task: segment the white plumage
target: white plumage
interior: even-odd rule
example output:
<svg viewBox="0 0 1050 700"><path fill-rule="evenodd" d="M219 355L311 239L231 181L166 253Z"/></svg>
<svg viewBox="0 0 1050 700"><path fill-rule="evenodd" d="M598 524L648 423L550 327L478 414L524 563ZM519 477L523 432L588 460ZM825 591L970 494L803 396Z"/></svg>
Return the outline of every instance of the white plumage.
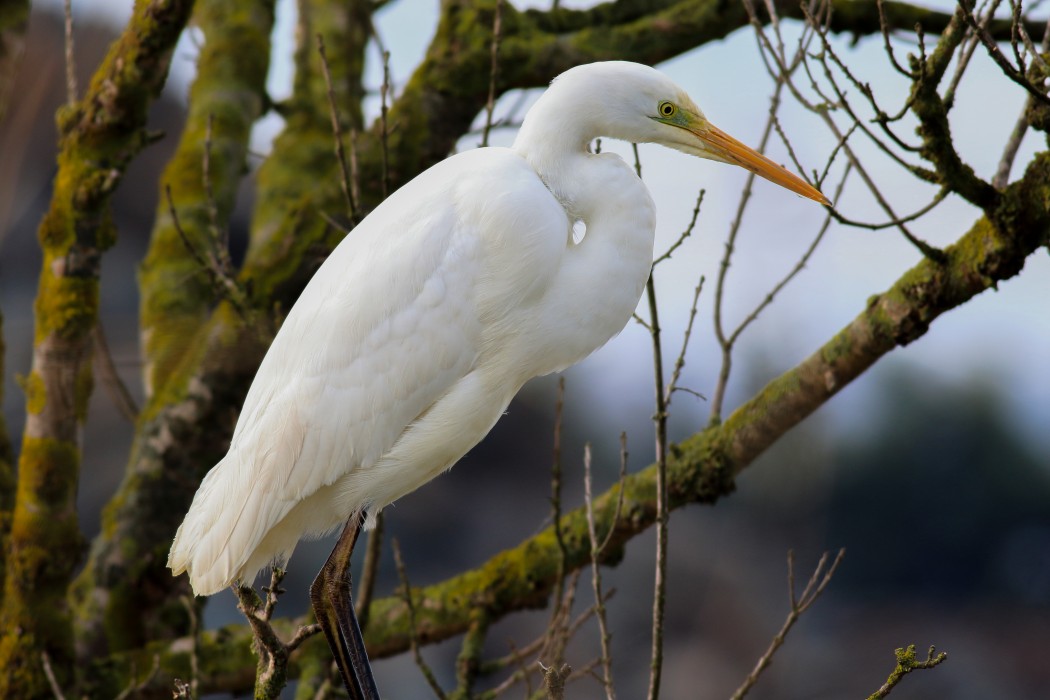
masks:
<svg viewBox="0 0 1050 700"><path fill-rule="evenodd" d="M609 62L574 68L558 78L530 111L512 148L485 148L458 154L431 168L393 194L346 237L317 272L287 316L249 390L228 453L206 476L172 545L168 564L176 575L186 570L197 595L213 594L238 579L249 581L270 561L285 561L301 536L329 531L363 508L371 515L446 470L486 435L525 381L573 365L621 331L639 300L651 265L655 220L653 201L631 168L614 154L590 155L587 144L597 136L661 143L692 154L741 165L811 198L823 200L819 192L711 126L688 96L658 71L635 63ZM573 243L573 224L584 221L587 235Z"/></svg>

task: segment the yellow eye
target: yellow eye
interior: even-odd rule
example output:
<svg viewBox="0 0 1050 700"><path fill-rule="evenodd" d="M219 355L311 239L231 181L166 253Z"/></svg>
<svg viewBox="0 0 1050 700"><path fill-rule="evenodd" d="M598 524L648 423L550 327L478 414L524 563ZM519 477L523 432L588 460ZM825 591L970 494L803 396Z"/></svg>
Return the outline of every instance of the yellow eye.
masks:
<svg viewBox="0 0 1050 700"><path fill-rule="evenodd" d="M660 103L658 109L661 116L667 118L674 116L678 109L676 105L670 102L665 101Z"/></svg>

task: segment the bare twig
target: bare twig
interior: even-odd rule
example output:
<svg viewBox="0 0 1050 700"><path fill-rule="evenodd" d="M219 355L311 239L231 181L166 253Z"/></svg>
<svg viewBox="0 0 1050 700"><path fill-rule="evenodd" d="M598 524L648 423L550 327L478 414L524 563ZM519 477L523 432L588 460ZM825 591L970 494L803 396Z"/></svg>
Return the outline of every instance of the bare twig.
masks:
<svg viewBox="0 0 1050 700"><path fill-rule="evenodd" d="M1035 105L1034 97L1029 96L1017 120L1005 147L992 182L993 186L1001 190L1008 184L1010 172L1021 143L1030 125L1027 116L1029 112ZM1022 22L1018 20L1021 2L1015 2L1015 25L1029 54L1033 57L1033 63L1038 63L1043 72L1049 72L1041 54L1050 50L1050 21L1048 21L1041 47L1034 46Z"/></svg>
<svg viewBox="0 0 1050 700"><path fill-rule="evenodd" d="M990 56L1000 68L1004 75L1027 91L1035 99L1043 104L1050 105L1050 98L1043 90L1032 83L1021 70L1011 64L1002 53L998 46L985 27L980 24L966 6L965 0L959 0L959 7L965 21L976 34Z"/></svg>
<svg viewBox="0 0 1050 700"><path fill-rule="evenodd" d="M94 349L95 369L112 401L124 418L133 423L137 418L139 409L134 399L120 377L114 364L100 321L92 331L92 338Z"/></svg>
<svg viewBox="0 0 1050 700"><path fill-rule="evenodd" d="M844 225L871 230L877 230L899 226L902 223L907 223L918 219L927 214L943 201L951 191L948 187L942 187L927 204L910 214L885 222L875 223L859 221L846 217L834 207L829 207L828 210L833 218Z"/></svg>
<svg viewBox="0 0 1050 700"><path fill-rule="evenodd" d="M501 38L501 21L503 0L497 0L494 11L493 32L491 47L491 61L488 94L486 105L486 118L481 145L483 147L488 146L489 134L493 124L493 114L494 108L498 66L498 56Z"/></svg>
<svg viewBox="0 0 1050 700"><path fill-rule="evenodd" d="M723 402L732 366L732 341L726 332L723 317L724 300L727 278L738 235L743 221L743 217L750 199L755 178L754 173L749 173L740 194L736 211L728 233L716 283L714 306L714 330L721 349L722 358L719 376L711 402L710 419L711 423L720 422ZM786 81L786 77L779 77L776 82L770 101L769 115L757 148L758 152L764 152L773 129L774 117L780 105L780 96ZM750 8L750 2L744 2Z"/></svg>
<svg viewBox="0 0 1050 700"><path fill-rule="evenodd" d="M910 645L906 648L899 648L895 650L897 665L886 681L876 692L869 696L866 700L880 700L886 697L898 683L902 680L904 676L913 671L930 669L935 667L947 659L947 654L943 652L935 655L935 647L931 646L928 651L927 658L923 661L918 661L915 654L915 645Z"/></svg>
<svg viewBox="0 0 1050 700"><path fill-rule="evenodd" d="M388 139L389 135L388 114L388 99L390 95L390 77L389 64L390 52L385 50L382 52L383 66L383 80L380 92L381 96L381 109L380 114L382 161L382 196L385 200L389 193L390 182L389 175L389 149Z"/></svg>
<svg viewBox="0 0 1050 700"><path fill-rule="evenodd" d="M665 396L660 324L653 269L646 284L649 317L649 330L653 353L653 371L655 390L655 412L653 416L655 427L655 451L657 470L656 553L654 572L654 589L652 615L652 632L648 700L656 700L659 696L662 671L663 651L663 630L666 601L666 580L669 507L667 489L667 410ZM632 144L636 171L640 179L642 171L636 144Z"/></svg>
<svg viewBox="0 0 1050 700"><path fill-rule="evenodd" d="M581 571L576 569L570 576L563 595L560 600L555 600L555 613L552 618L549 629L544 638L542 650L539 656L540 660L546 660L549 666L560 667L564 662L564 652L576 629L573 625L571 615L574 602L576 589Z"/></svg>
<svg viewBox="0 0 1050 700"><path fill-rule="evenodd" d="M846 72L849 79L870 99L877 114L876 122L903 148L909 150L915 149L897 138L887 126L889 120L874 101L870 89L850 74L842 61L838 59L827 37L828 24L813 12L815 4L802 7L807 22L821 39L823 51L814 57L822 64L826 78L836 92L835 101L825 95L809 67L806 45L807 37L800 39L797 55L814 91L822 97L825 103L817 105L806 99L793 80L791 67L778 58L774 49L754 11L751 0L745 0L744 4L749 14L762 50L760 54L777 85L785 84L799 103L822 119L838 141L841 148L881 207L893 221L900 219L846 141L846 136L834 121L831 112L838 107L844 108L854 121L854 128L858 128L885 153L913 174L928 181L936 180L935 176L922 168L909 164L877 137L850 108L844 92L838 87L827 61L828 57ZM944 253L919 239L902 224L897 227L905 237L927 257L939 261L944 261ZM920 42L919 75L926 75L926 55L921 27L917 27ZM712 422L719 421L721 405L712 400ZM766 54L772 56L777 65L775 72L768 64Z"/></svg>
<svg viewBox="0 0 1050 700"><path fill-rule="evenodd" d="M665 391L665 404L669 405L675 391L679 390L678 383L682 371L685 365L685 358L690 340L698 308L698 303L705 279L702 275L695 288L686 328L683 334L682 346L673 366L672 375Z"/></svg>
<svg viewBox="0 0 1050 700"><path fill-rule="evenodd" d="M350 176L343 144L342 128L340 123L332 81L324 43L323 35L318 33L316 37L323 76L325 81L329 106L329 110L335 147L335 153L340 169L340 183L347 209L348 218L352 225L357 224L356 213L355 193L350 181Z"/></svg>
<svg viewBox="0 0 1050 700"><path fill-rule="evenodd" d="M567 556L567 551L561 526L561 495L562 477L561 440L564 404L565 380L563 375L558 378L555 408L555 418L553 439L551 473L551 519L556 542L561 553L558 565L559 569L551 596L553 601L560 601L563 595ZM552 612L552 618L549 628L552 632L556 629L555 623L560 613L560 609L556 605Z"/></svg>
<svg viewBox="0 0 1050 700"><path fill-rule="evenodd" d="M74 46L74 33L71 0L64 0L64 38L67 104L71 105L75 103L79 92L77 83Z"/></svg>
<svg viewBox="0 0 1050 700"><path fill-rule="evenodd" d="M206 272L218 296L226 298L244 322L250 327L256 328L263 333L262 328L253 322L253 314L248 303L247 295L232 275L228 267L224 268L221 255L217 255L214 250L209 250L207 255L198 250L182 228L171 193L171 186L166 184L165 192L173 225L180 238L187 249Z"/></svg>
<svg viewBox="0 0 1050 700"><path fill-rule="evenodd" d="M607 700L615 700L615 695L612 677L612 658L610 648L611 634L608 628L603 598L599 559L603 547L607 539L599 546L593 510L591 459L590 443L586 443L584 450L584 476L586 513L591 550L592 586L595 598L595 610L600 633L602 675L601 679ZM615 528L615 517L610 524L610 531ZM625 454L625 449L621 447L621 454ZM622 504L622 488L620 492ZM622 466L626 460L621 460ZM622 435L621 440L626 438Z"/></svg>
<svg viewBox="0 0 1050 700"><path fill-rule="evenodd" d="M764 298L741 322L728 338L728 343L730 347L734 345L746 328L757 319L762 312L774 301L776 297L805 267L826 233L833 217L829 211L817 233L809 246L795 265L767 294ZM836 200L840 197L846 181L851 171L849 164L844 171L834 195Z"/></svg>
<svg viewBox="0 0 1050 700"><path fill-rule="evenodd" d="M391 542L398 575L403 591L403 599L407 608L411 650L416 664L419 668L429 686L439 700L445 700L446 695L432 671L426 663L422 656L419 645L415 621L415 607L405 565L402 556L398 540L395 536Z"/></svg>
<svg viewBox="0 0 1050 700"><path fill-rule="evenodd" d="M661 255L656 258L653 262L653 267L671 258L673 253L679 248L692 233L695 227L705 193L705 189L700 189L691 217L690 221L686 228L669 248Z"/></svg>
<svg viewBox="0 0 1050 700"><path fill-rule="evenodd" d="M667 415L664 392L662 353L659 321L654 280L651 274L646 288L650 315L650 333L653 347L655 395L656 409L653 418L655 425L655 454L658 467L657 474L656 557L654 575L654 588L652 622L652 640L649 683L647 696L649 700L656 700L659 696L663 655L663 628L666 599L666 579L668 526L667 463L666 455L667 443Z"/></svg>
<svg viewBox="0 0 1050 700"><path fill-rule="evenodd" d="M41 660L43 669L52 693L57 700L66 700L58 683L51 666L50 658L46 651L41 651Z"/></svg>
<svg viewBox="0 0 1050 700"><path fill-rule="evenodd" d="M731 695L731 700L741 700L753 687L761 674L770 664L773 656L784 642L787 634L800 617L816 600L822 593L830 581L844 556L845 550L841 548L831 565L827 569L828 553L822 555L800 597L796 597L794 578L794 554L790 550L788 554L788 582L790 610L785 621L765 652L760 658L751 672L739 688Z"/></svg>
<svg viewBox="0 0 1050 700"><path fill-rule="evenodd" d="M880 21L880 27L884 42L884 50L897 72L910 80L913 80L918 77L915 72L904 67L898 62L890 40L890 30L885 15L884 0L876 0Z"/></svg>
<svg viewBox="0 0 1050 700"><path fill-rule="evenodd" d="M183 595L180 600L187 612L189 619L189 635L191 640L190 657L190 677L187 687L188 697L195 699L199 697L199 655L201 638L200 637L200 627L198 611L193 596Z"/></svg>
<svg viewBox="0 0 1050 700"><path fill-rule="evenodd" d="M376 516L375 525L369 534L362 571L361 583L358 588L359 592L355 605L355 612L362 632L366 630L369 621L371 602L374 594L375 584L377 579L383 539L384 516L381 510Z"/></svg>

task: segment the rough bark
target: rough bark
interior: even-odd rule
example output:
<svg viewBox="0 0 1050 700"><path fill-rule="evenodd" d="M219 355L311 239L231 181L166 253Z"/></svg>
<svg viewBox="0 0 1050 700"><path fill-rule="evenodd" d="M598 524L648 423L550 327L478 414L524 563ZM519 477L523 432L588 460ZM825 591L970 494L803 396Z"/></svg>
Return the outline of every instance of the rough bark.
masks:
<svg viewBox="0 0 1050 700"><path fill-rule="evenodd" d="M233 209L237 189L247 169L248 142L252 126L266 109L265 81L269 67L270 39L274 18L273 1L241 0L200 0L194 14L194 25L204 36L195 79L189 95L189 113L178 146L159 183L160 197L149 249L138 277L142 296L140 320L144 361L144 380L147 397L162 389L178 362L194 343L194 336L206 322L215 303L215 289L197 259L222 245L218 233L224 229ZM165 192L168 188L185 240L177 231ZM203 172L207 148L209 157L208 183Z"/></svg>
<svg viewBox="0 0 1050 700"><path fill-rule="evenodd" d="M102 252L116 239L109 213L109 198L130 159L149 141L144 130L147 106L163 86L173 46L193 4L188 0L138 1L133 21L111 49L82 101L59 112L60 150L51 206L38 231L44 257L35 307L35 335L31 371L26 380L27 417L18 466L18 486L9 542L0 625L0 697L34 698L52 696L40 663L46 651L60 683L71 680L73 665L72 623L65 597L71 576L84 551L75 506L80 458L78 428L83 419L91 389L90 336L98 317L99 266Z"/></svg>
<svg viewBox="0 0 1050 700"><path fill-rule="evenodd" d="M190 98L190 112L176 152L161 178L157 220L139 278L142 295L141 321L148 402L140 418L126 478L104 512L102 535L94 542L88 564L71 590L77 612L77 655L82 660L169 636L172 625L184 630L187 614L171 593L173 580L165 568L167 549L201 475L199 465L219 459L222 445L202 439L210 430L229 436L233 425L233 406L239 404L261 355L257 335L232 333L242 322L225 303L214 315L215 291L194 255L174 226L164 191L169 186L183 234L200 255L221 245L212 226L211 206L220 227L232 211L238 185L247 168L246 158L251 127L264 110L270 36L274 18L272 2L207 0L198 4L193 19L205 37ZM209 120L212 124L209 164L209 185L205 185L203 167ZM191 372L197 381L170 381L173 375L183 380ZM213 412L196 408L203 403Z"/></svg>

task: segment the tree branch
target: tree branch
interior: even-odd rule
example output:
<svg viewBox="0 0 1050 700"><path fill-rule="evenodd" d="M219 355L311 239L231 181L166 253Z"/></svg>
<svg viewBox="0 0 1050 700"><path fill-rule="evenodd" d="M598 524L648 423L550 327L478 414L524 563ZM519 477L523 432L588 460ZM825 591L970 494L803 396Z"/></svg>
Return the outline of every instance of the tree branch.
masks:
<svg viewBox="0 0 1050 700"><path fill-rule="evenodd" d="M1002 217L1000 225L983 216L947 251L944 265L924 259L905 274L887 291L872 298L864 310L846 327L796 367L777 377L718 426L709 428L672 447L667 456L669 503L673 509L691 503L711 503L732 490L734 476L750 466L773 442L822 405L885 354L924 335L934 319L1020 271L1027 257L1044 244L1050 223L1050 154L1039 154L1023 176L1004 191L1004 212L1029 212L1017 218ZM515 611L546 605L558 578L563 556L551 526L514 548L500 553L474 570L417 591L414 601L415 625L410 625L404 599L399 596L374 601L366 640L370 655L378 659L407 651L413 634L431 644L465 632L480 607L492 623ZM656 521L656 465L649 465L593 501L595 538L609 541L601 553L601 563L612 566L622 559L626 543ZM590 564L591 538L585 506L563 515L560 525L565 548L565 568L572 572ZM207 656L239 653L237 645L248 645L245 631L227 627L221 643L212 634L204 644L216 645ZM185 645L175 642L162 656L162 669L178 668ZM233 689L228 681L202 679L202 691L245 690L251 683Z"/></svg>
<svg viewBox="0 0 1050 700"><path fill-rule="evenodd" d="M94 544L88 563L74 584L74 599L78 609L78 653L87 656L144 644L149 639L171 637L170 623L189 624L178 598L187 591L181 587L159 608L156 587L136 584L140 576L150 578L163 576L166 549L189 502L179 497L187 488L180 485L199 470L198 464L175 458L167 466L180 472L167 475L162 492L151 492L150 458L166 454L174 440L182 450L201 444L204 431L191 423L193 413L173 414L179 408L186 409L200 393L217 393L227 400L238 400L237 382L230 393L220 384L193 388L165 386L187 360L196 367L211 368L199 351L214 335L209 315L217 296L207 269L196 255L225 244L212 223L228 221L243 174L251 127L264 108L273 2L201 0L193 15L195 26L206 34L190 96L190 112L176 151L161 177L161 188L170 188L172 202L161 196L149 248L138 274L142 296L140 319L147 400L123 485L104 512L105 532ZM211 425L233 427L229 416L213 416ZM171 420L155 434L152 429L161 416ZM226 352L244 350L226 337ZM107 624L117 617L121 625ZM231 316L232 325L243 322ZM215 375L213 381L230 380Z"/></svg>
<svg viewBox="0 0 1050 700"><path fill-rule="evenodd" d="M76 499L80 462L78 430L84 418L91 389L90 351L91 333L98 321L100 257L116 241L108 201L131 159L150 140L145 131L146 109L166 80L172 50L192 8L192 0L139 0L126 30L113 45L80 103L60 109L58 166L50 208L39 227L43 259L35 308L35 333L31 371L27 379L27 417L20 456L18 492L13 516L0 625L0 697L33 698L46 694L47 682L39 659L45 651L53 662L60 685L68 686L74 669L72 624L65 593L83 545L77 521Z"/></svg>

